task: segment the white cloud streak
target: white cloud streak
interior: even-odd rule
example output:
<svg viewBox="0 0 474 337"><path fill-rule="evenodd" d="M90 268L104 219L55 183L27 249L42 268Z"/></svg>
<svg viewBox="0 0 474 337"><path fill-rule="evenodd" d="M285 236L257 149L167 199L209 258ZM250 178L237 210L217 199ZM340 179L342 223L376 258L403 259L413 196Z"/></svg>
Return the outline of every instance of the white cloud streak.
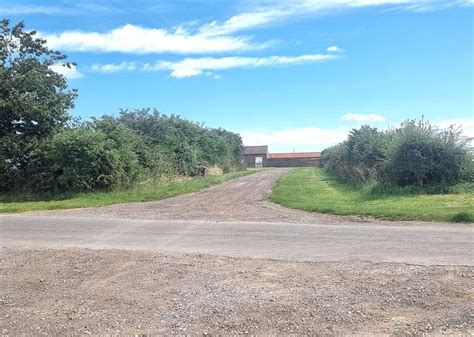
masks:
<svg viewBox="0 0 474 337"><path fill-rule="evenodd" d="M178 62L158 62L155 66L151 66L148 70L159 70L166 69L171 70L171 77L181 78L194 76L202 74L203 71L208 70L212 71L236 68L276 67L280 66L299 65L327 61L336 58L332 55L318 54L308 54L310 55L290 56L250 57L233 57L213 58L209 57L199 58L188 58Z"/></svg>
<svg viewBox="0 0 474 337"><path fill-rule="evenodd" d="M69 68L63 64L59 63L57 64L51 65L49 68L55 72L60 74L64 76L68 79L75 79L82 78L83 74L78 71L76 66L72 65L71 64Z"/></svg>
<svg viewBox="0 0 474 337"><path fill-rule="evenodd" d="M352 113L348 113L344 115L343 115L340 120L342 121L351 122L383 122L387 119L385 117L377 114L362 114Z"/></svg>
<svg viewBox="0 0 474 337"><path fill-rule="evenodd" d="M431 9L436 10L454 6L464 6L473 4L473 0L376 0L294 0L290 1L280 0L267 1L266 6L261 6L249 11L236 15L221 23L214 21L201 27L200 32L205 35L212 36L216 36L235 33L241 31L260 27L275 23L288 18L298 16L306 16L321 12L325 12L336 9L346 9L366 7L389 6L410 10L418 11Z"/></svg>
<svg viewBox="0 0 474 337"><path fill-rule="evenodd" d="M98 64L92 66L90 70L94 72L108 73L137 70L146 71L171 71L170 76L177 78L183 78L204 75L216 78L220 77L214 73L214 71L238 68L248 68L271 67L289 66L300 65L328 61L338 58L334 55L324 54L305 54L307 55L291 56L248 57L237 57L237 56L217 58L212 57L192 58L188 58L178 61L158 61L154 64L146 63L139 66L134 62L123 62L119 64L106 64L102 65Z"/></svg>
<svg viewBox="0 0 474 337"><path fill-rule="evenodd" d="M41 6L12 6L10 7L0 7L0 16L5 15L13 15L24 14L22 15L31 14L46 14L50 15L62 13L63 11L62 9L57 7Z"/></svg>
<svg viewBox="0 0 474 337"><path fill-rule="evenodd" d="M137 66L135 62L123 62L119 64L95 64L90 67L90 70L94 72L105 73L112 73L128 71L132 71L137 69Z"/></svg>

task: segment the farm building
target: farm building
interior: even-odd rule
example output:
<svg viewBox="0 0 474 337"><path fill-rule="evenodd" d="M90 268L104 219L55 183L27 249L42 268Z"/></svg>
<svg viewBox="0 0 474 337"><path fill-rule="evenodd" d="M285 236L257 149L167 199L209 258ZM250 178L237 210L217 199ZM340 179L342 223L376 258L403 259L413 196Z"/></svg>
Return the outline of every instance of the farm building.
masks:
<svg viewBox="0 0 474 337"><path fill-rule="evenodd" d="M283 153L269 153L267 144L262 146L245 146L243 152L243 165L246 167L304 167L319 166L321 154L320 152L305 152Z"/></svg>

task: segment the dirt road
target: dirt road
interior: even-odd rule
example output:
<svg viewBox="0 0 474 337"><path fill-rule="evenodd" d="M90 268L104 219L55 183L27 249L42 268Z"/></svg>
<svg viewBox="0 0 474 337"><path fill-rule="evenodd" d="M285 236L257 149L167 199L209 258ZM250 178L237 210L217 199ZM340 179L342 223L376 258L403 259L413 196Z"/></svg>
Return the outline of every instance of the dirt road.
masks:
<svg viewBox="0 0 474 337"><path fill-rule="evenodd" d="M265 201L275 181L286 169L262 172L196 193L157 202L126 204L93 209L82 209L0 217L0 333L14 335L65 334L270 334L383 334L408 335L430 333L470 334L474 332L473 313L473 250L472 227L465 225L383 221L313 214L284 208Z"/></svg>

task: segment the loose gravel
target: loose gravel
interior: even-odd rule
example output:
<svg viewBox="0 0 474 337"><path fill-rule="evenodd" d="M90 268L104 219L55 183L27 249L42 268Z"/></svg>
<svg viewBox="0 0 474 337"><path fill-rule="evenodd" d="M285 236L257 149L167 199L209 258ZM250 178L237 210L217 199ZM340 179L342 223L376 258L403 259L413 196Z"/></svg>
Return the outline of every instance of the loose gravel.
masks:
<svg viewBox="0 0 474 337"><path fill-rule="evenodd" d="M251 259L239 259L198 255L167 255L135 251L71 249L54 250L36 249L19 250L3 248L0 255L0 333L14 335L119 334L123 335L162 334L233 334L315 334L324 335L357 334L361 335L374 334L410 335L431 334L469 334L473 332L473 268L458 266L446 267L364 262L358 261L335 263L300 263Z"/></svg>

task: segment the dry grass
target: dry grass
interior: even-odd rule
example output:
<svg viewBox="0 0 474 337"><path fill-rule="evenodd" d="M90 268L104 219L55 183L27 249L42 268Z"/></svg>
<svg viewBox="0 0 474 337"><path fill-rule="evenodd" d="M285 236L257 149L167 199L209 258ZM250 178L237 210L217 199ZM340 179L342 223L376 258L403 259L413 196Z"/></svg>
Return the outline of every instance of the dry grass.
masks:
<svg viewBox="0 0 474 337"><path fill-rule="evenodd" d="M220 184L229 180L257 172L256 170L241 171L231 172L217 176L196 177L192 178L188 177L169 177L152 179L127 190L121 190L109 192L100 192L82 193L70 196L57 195L53 198L49 197L44 199L38 196L31 200L26 197L22 199L21 196L4 196L0 195L0 213L10 213L30 211L61 209L91 207L97 207L120 203L155 201L187 193L195 192L213 185Z"/></svg>
<svg viewBox="0 0 474 337"><path fill-rule="evenodd" d="M205 176L214 177L220 176L223 175L223 170L219 167L215 165L207 168L205 172Z"/></svg>

